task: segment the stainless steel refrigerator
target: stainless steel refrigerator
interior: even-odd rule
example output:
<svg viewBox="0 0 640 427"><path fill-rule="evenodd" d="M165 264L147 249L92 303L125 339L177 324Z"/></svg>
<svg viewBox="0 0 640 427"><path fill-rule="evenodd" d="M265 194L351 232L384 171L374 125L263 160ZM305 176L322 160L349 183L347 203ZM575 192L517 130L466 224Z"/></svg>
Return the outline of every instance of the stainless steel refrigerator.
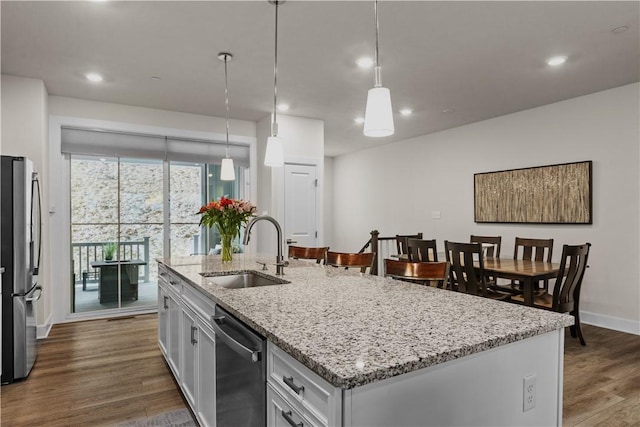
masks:
<svg viewBox="0 0 640 427"><path fill-rule="evenodd" d="M1 156L0 163L0 264L4 269L2 276L2 308L1 312L2 352L1 382L5 384L27 377L35 362L37 351L36 324L36 304L42 295L42 286L38 283L41 251L41 212L39 180L32 161L23 157Z"/></svg>

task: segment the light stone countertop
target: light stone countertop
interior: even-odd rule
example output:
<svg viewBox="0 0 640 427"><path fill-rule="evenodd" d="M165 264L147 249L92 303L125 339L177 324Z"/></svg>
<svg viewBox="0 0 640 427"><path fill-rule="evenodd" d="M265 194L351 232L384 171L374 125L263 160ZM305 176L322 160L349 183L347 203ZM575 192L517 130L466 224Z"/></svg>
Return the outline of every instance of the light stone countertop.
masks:
<svg viewBox="0 0 640 427"><path fill-rule="evenodd" d="M267 262L269 267L268 275L275 276L275 257L253 257L235 254L233 264L221 264L219 256L198 256L158 260L196 288L313 371L335 386L346 389L352 388L441 363L572 325L575 319L571 316L375 276L363 275L356 271L321 266L312 262L291 260L282 277L292 283L271 286L239 289L224 289L214 283L215 277L201 277L202 272L225 274L244 271L262 273L255 260Z"/></svg>

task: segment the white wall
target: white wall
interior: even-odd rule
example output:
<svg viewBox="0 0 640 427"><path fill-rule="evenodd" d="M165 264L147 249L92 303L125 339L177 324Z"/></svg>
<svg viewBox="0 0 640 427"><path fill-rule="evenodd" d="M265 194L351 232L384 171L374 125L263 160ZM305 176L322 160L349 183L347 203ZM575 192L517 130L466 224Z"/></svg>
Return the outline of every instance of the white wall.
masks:
<svg viewBox="0 0 640 427"><path fill-rule="evenodd" d="M1 75L1 108L2 124L1 128L2 144L2 155L24 156L34 161L35 166L41 177L42 193L42 266L40 274L40 282L44 290L43 297L37 305L36 320L39 327L39 333L46 329L50 322L52 291L50 273L51 268L50 235L50 222L48 213L50 189L50 181L48 177L48 129L47 92L43 82L39 80L6 75Z"/></svg>
<svg viewBox="0 0 640 427"><path fill-rule="evenodd" d="M282 139L285 163L316 165L316 171L318 182L318 202L317 206L318 218L319 244L323 244L324 228L324 214L323 210L324 200L324 122L320 120L277 114L278 136ZM267 213L277 219L284 229L284 168L273 168L264 166L264 157L267 139L270 135L271 129L271 116L266 116L257 123L258 175L258 214ZM274 226L259 224L252 233L252 245L260 253L276 254Z"/></svg>
<svg viewBox="0 0 640 427"><path fill-rule="evenodd" d="M377 229L385 236L423 231L425 238L436 238L441 249L444 239L467 242L470 234L503 235L502 256L512 255L515 236L555 239L554 258L559 258L563 244L593 243L581 298L581 312L585 321L617 329L640 333L639 235L640 231L639 118L639 83L613 89L493 119L338 157L334 161L334 238L336 250L358 250L368 239L370 230ZM578 161L593 160L593 225L518 225L474 223L473 173ZM441 211L441 220L431 220L431 211Z"/></svg>
<svg viewBox="0 0 640 427"><path fill-rule="evenodd" d="M334 198L334 183L333 179L334 175L334 158L330 157L324 157L324 186L323 199L324 207L323 205L324 225L324 241L323 245L332 247L334 241L333 236L333 216L334 218L333 212L334 206L333 202Z"/></svg>

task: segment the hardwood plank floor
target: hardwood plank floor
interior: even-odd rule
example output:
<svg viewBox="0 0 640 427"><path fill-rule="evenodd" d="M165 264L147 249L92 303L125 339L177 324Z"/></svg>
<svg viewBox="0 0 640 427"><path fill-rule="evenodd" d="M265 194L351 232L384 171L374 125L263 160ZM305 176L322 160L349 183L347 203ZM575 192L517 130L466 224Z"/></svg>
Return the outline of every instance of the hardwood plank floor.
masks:
<svg viewBox="0 0 640 427"><path fill-rule="evenodd" d="M187 407L166 365L157 344L157 316L152 314L130 317L54 325L48 338L41 343L36 364L28 380L4 386L0 390L1 409L0 421L3 426L111 426L133 419L156 415L160 413ZM29 400L27 405L24 399L26 395Z"/></svg>
<svg viewBox="0 0 640 427"><path fill-rule="evenodd" d="M0 388L1 411L0 420L1 426L111 426L133 419L187 407L164 361L157 344L157 316L152 314L125 318L54 325L48 339L41 343L37 364L28 380ZM588 346L583 347L567 333L565 341L564 410L563 424L568 427L603 426L640 426L640 337L586 325L584 331ZM24 405L24 396L29 396L30 405Z"/></svg>

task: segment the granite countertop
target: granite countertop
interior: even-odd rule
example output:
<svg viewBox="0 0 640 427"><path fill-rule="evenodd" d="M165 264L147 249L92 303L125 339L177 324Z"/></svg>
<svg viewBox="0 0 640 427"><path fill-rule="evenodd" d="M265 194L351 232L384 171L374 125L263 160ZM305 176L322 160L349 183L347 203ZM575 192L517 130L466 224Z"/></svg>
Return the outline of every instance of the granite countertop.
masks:
<svg viewBox="0 0 640 427"><path fill-rule="evenodd" d="M204 277L199 273L227 274L244 271L275 275L274 257L254 257L235 254L233 264L223 265L217 256L199 256L158 260L210 298L336 387L348 389L441 363L572 325L575 319L571 316L370 275L361 275L356 271L323 266L303 261L291 260L282 277L292 283L271 286L239 289L224 289L214 283L215 277ZM268 272L261 272L255 261L263 261L270 265Z"/></svg>

